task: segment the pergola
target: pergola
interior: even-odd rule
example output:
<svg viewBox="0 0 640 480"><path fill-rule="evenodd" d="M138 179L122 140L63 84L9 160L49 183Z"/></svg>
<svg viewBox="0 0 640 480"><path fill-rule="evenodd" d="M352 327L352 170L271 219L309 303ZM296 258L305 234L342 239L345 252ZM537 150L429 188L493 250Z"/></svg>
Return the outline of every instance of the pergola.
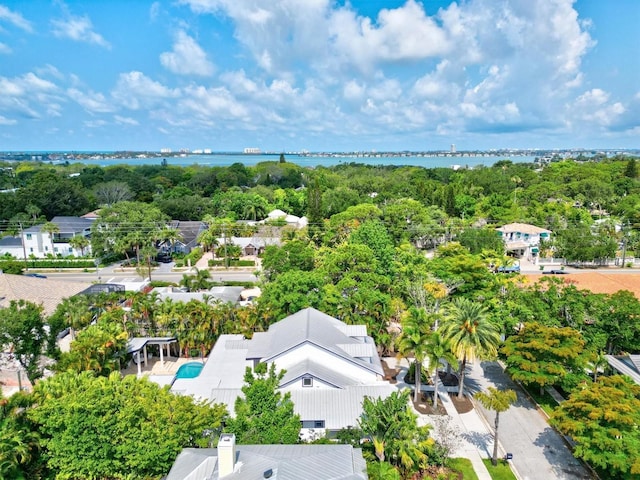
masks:
<svg viewBox="0 0 640 480"><path fill-rule="evenodd" d="M164 364L164 347L166 346L167 350L166 355L170 358L170 349L169 351L170 344L178 342L175 337L136 337L128 340L127 352L136 356L137 360L138 377L140 377L142 373L141 368L141 351L143 354L142 360L147 367L147 345L159 345L160 359L161 363Z"/></svg>

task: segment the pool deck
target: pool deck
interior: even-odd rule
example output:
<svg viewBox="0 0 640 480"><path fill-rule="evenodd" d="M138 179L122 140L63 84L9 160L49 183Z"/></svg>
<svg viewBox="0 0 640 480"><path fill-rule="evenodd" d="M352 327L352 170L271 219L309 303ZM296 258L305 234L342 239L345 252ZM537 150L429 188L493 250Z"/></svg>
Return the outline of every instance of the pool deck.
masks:
<svg viewBox="0 0 640 480"><path fill-rule="evenodd" d="M206 356L204 359L200 358L186 358L164 357L164 362L160 361L159 357L152 357L147 360L147 365L142 363L141 370L142 376L174 376L180 366L189 363L206 361ZM137 375L138 371L136 364L132 362L130 366L122 371L122 375Z"/></svg>

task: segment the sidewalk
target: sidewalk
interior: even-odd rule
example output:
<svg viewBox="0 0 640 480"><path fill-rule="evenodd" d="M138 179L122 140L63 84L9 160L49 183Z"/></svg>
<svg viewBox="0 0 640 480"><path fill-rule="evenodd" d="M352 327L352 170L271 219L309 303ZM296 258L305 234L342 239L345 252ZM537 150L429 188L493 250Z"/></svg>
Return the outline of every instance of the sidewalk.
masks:
<svg viewBox="0 0 640 480"><path fill-rule="evenodd" d="M493 436L475 409L467 413L459 414L444 387L440 382L438 386L439 394L439 400L445 408L452 427L458 433L460 441L457 449L452 453L451 457L462 457L470 460L479 480L491 480L491 476L483 462L482 458L490 458L493 446ZM418 425L430 425L434 427L431 434L437 441L438 435L435 426L435 416L421 414L413 409L418 417ZM403 369L397 376L398 382L395 386L399 389L412 388L401 380L406 372L406 362L402 361L399 366ZM395 367L394 359L385 359L391 368Z"/></svg>

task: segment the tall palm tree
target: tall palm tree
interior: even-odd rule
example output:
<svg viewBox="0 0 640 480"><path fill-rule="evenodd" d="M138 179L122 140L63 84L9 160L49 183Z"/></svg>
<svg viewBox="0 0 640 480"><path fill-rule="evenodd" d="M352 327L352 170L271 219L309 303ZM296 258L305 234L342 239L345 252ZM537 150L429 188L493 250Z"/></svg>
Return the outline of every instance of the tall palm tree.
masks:
<svg viewBox="0 0 640 480"><path fill-rule="evenodd" d="M487 312L481 304L465 298L458 298L446 306L446 311L441 324L441 330L443 337L451 341L454 353L460 362L460 372L458 398L463 397L464 378L467 361L472 361L476 358L491 358L497 354L497 347L500 342L499 329L489 321Z"/></svg>
<svg viewBox="0 0 640 480"><path fill-rule="evenodd" d="M517 395L515 391L511 390L507 390L501 391L493 387L488 387L488 392L480 392L475 395L475 398L486 408L490 410L494 410L496 413L494 425L494 445L492 459L492 464L497 466L498 438L499 416L500 413L509 409L511 405L516 401Z"/></svg>
<svg viewBox="0 0 640 480"><path fill-rule="evenodd" d="M402 331L398 339L398 350L403 356L413 354L415 368L414 372L415 376L415 381L414 402L418 402L420 397L421 381L421 367L427 355L427 347L428 339L431 333L429 322L423 309L412 307L408 310L402 324Z"/></svg>
<svg viewBox="0 0 640 480"><path fill-rule="evenodd" d="M46 222L41 228L42 231L48 234L49 234L52 249L51 254L55 257L54 235L60 232L59 226L56 224L52 222Z"/></svg>
<svg viewBox="0 0 640 480"><path fill-rule="evenodd" d="M453 346L451 340L442 337L441 332L436 331L429 336L426 343L427 359L429 363L429 369L434 372L434 383L433 404L433 408L436 409L438 400L438 367L443 364L443 360L451 364L457 362L457 359L453 352Z"/></svg>

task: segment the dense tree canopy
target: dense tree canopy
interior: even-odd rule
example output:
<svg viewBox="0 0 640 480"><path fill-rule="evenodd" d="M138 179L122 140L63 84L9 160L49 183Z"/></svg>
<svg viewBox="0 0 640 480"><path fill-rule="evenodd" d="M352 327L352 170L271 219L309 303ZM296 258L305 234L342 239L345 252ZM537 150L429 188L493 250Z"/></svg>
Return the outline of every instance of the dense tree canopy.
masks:
<svg viewBox="0 0 640 480"><path fill-rule="evenodd" d="M97 377L90 372L59 374L35 385L33 396L34 405L28 412L29 418L37 424L42 437L41 441L48 467L60 478L71 479L101 478L120 479L158 477L166 473L183 447L208 446L215 440L211 436L219 432L226 414L223 406L196 404L191 397L176 395L147 380L129 376L123 378L116 372L107 377Z"/></svg>

